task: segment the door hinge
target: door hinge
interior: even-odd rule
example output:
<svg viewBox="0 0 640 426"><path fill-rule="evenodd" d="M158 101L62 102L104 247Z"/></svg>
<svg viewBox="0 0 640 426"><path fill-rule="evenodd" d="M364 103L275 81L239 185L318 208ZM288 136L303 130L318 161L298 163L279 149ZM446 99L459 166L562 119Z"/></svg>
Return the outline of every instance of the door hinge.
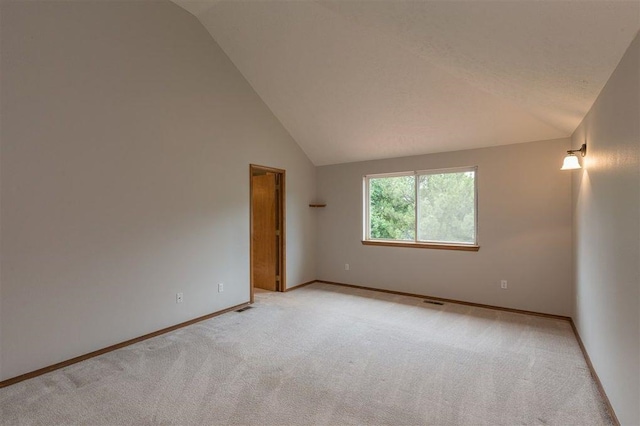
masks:
<svg viewBox="0 0 640 426"><path fill-rule="evenodd" d="M281 280L280 275L276 275L276 281L279 282Z"/></svg>
<svg viewBox="0 0 640 426"><path fill-rule="evenodd" d="M276 230L275 234L276 236L280 236L280 230Z"/></svg>

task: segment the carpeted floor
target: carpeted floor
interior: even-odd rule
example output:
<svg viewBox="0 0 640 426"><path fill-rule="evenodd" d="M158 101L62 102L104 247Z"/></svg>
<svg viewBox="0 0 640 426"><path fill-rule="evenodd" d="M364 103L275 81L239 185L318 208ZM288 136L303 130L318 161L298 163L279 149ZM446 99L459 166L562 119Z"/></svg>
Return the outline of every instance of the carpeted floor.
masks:
<svg viewBox="0 0 640 426"><path fill-rule="evenodd" d="M564 321L451 304L441 306L426 304L420 299L317 283L288 293L258 293L254 307L241 313L232 312L0 390L0 410L2 425L27 424L118 425L127 424L189 425L238 424L281 425L305 424L482 425L605 425L611 423L568 322Z"/></svg>

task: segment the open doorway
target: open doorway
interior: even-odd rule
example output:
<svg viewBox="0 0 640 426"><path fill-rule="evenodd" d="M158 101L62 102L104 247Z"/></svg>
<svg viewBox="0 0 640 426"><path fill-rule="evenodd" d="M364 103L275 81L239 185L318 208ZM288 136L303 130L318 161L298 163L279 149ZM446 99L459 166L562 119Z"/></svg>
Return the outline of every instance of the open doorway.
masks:
<svg viewBox="0 0 640 426"><path fill-rule="evenodd" d="M285 270L285 170L250 164L250 303L254 302L254 289L261 289L267 291L286 291Z"/></svg>

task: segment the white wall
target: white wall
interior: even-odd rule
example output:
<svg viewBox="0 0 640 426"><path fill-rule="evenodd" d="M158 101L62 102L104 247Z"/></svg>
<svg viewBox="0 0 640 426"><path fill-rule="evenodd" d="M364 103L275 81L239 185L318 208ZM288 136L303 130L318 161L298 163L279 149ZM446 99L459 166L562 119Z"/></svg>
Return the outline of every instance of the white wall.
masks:
<svg viewBox="0 0 640 426"><path fill-rule="evenodd" d="M315 168L198 21L186 11L167 1L137 2L2 2L1 181L1 380L249 300L249 163L254 163L287 169L287 278L289 287L315 278L315 216L307 204L315 198ZM175 304L175 293L184 291L184 304ZM225 282L225 293L217 293L217 282Z"/></svg>
<svg viewBox="0 0 640 426"><path fill-rule="evenodd" d="M318 211L318 279L506 307L569 316L571 311L571 175L559 170L564 153L569 147L569 139L561 139L491 148L319 167L318 172L318 200L327 202L327 207ZM480 250L476 252L370 246L362 246L362 177L368 174L478 165L478 230ZM508 290L500 289L500 279L508 280ZM345 271L344 264L350 263L350 271Z"/></svg>
<svg viewBox="0 0 640 426"><path fill-rule="evenodd" d="M573 173L575 276L575 307L574 320L597 373L622 425L640 425L640 35L636 37L590 111L573 136L573 147L579 147L586 138L588 145L588 154L583 160L584 168Z"/></svg>

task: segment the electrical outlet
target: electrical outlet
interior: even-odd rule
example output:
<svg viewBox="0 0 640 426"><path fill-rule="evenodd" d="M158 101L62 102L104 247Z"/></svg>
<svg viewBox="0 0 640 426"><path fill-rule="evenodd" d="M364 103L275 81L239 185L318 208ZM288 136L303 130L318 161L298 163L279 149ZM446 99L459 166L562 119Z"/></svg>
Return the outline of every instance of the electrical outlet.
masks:
<svg viewBox="0 0 640 426"><path fill-rule="evenodd" d="M218 286L218 292L220 293L224 291L224 285L223 283L219 283Z"/></svg>
<svg viewBox="0 0 640 426"><path fill-rule="evenodd" d="M347 262L345 265L345 270L348 271L350 270L350 266Z"/></svg>
<svg viewBox="0 0 640 426"><path fill-rule="evenodd" d="M176 303L182 303L183 301L183 293L181 292L176 294Z"/></svg>
<svg viewBox="0 0 640 426"><path fill-rule="evenodd" d="M506 289L508 288L507 281L508 280L501 280L501 287L502 289Z"/></svg>

